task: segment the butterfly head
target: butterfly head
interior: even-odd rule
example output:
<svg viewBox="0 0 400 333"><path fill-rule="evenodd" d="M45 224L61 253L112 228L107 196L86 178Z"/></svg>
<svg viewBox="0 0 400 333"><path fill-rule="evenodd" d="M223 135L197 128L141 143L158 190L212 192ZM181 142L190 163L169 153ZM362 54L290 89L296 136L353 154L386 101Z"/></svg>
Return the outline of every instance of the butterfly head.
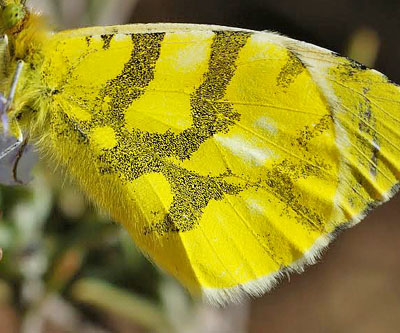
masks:
<svg viewBox="0 0 400 333"><path fill-rule="evenodd" d="M18 29L22 24L27 14L27 10L25 5L25 1L8 1L4 0L0 2L1 10L0 17L0 21L1 31L4 33Z"/></svg>

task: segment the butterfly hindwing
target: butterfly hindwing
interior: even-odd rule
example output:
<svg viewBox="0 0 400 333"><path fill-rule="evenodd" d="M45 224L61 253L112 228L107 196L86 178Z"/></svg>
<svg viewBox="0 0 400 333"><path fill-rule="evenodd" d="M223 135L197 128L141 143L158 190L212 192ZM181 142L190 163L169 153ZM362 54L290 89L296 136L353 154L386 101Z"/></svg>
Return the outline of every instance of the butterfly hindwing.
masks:
<svg viewBox="0 0 400 333"><path fill-rule="evenodd" d="M327 245L334 231L359 221L368 208L392 197L399 178L399 89L380 74L325 50L271 33L207 26L185 25L133 25L122 27L93 28L55 34L45 49L46 58L42 70L43 84L51 90L50 139L43 143L72 174L92 199L126 227L137 244L158 264L173 275L194 293L202 293L212 301L221 302L247 294L259 294L269 289L281 273L293 270L302 270L305 263L312 263L322 247Z"/></svg>

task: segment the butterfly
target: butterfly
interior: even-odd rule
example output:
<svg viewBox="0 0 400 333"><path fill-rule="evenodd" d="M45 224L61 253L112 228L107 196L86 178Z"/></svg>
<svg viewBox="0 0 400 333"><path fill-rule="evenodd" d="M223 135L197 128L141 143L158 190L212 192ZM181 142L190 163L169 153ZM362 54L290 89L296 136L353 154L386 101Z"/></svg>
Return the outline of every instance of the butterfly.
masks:
<svg viewBox="0 0 400 333"><path fill-rule="evenodd" d="M339 232L360 222L370 209L390 199L399 189L400 167L400 89L382 74L328 50L273 33L208 25L174 24L138 24L121 26L95 27L59 32L51 32L42 17L27 9L24 2L9 0L1 4L1 32L5 37L1 51L0 91L8 93L8 98L2 96L2 126L20 140L26 136L50 163L61 165L93 202L124 226L140 249L154 262L178 280L194 295L199 295L211 303L222 304L265 293L275 285L281 276L294 272L302 272L307 264L315 263L321 252Z"/></svg>

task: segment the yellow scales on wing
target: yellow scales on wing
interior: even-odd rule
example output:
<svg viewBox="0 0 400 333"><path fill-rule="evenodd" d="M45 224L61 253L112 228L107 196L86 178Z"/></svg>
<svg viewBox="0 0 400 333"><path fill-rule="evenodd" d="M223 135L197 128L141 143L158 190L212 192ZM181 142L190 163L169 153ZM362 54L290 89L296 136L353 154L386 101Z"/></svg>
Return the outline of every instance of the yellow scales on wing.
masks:
<svg viewBox="0 0 400 333"><path fill-rule="evenodd" d="M282 273L302 270L305 264L312 263L337 232L360 221L370 208L387 200L396 192L400 173L400 90L382 74L321 48L271 33L204 25L154 24L87 28L57 33L47 31L40 17L13 1L3 7L3 31L10 41L1 58L1 91L8 92L18 59L25 63L9 115L10 122L28 132L39 149L49 160L62 165L94 202L125 226L138 246L154 261L184 284L194 294L201 294L213 303L235 300L246 294L258 295L270 289ZM6 12L10 7L22 17L11 24Z"/></svg>

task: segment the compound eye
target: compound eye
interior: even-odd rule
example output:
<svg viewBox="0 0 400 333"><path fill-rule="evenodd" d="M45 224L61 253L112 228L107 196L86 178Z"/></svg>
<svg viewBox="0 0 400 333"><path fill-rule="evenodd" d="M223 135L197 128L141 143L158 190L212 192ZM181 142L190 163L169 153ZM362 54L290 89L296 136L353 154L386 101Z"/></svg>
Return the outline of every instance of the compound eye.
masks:
<svg viewBox="0 0 400 333"><path fill-rule="evenodd" d="M26 14L25 7L21 4L10 4L5 6L1 14L2 22L3 22L3 26L5 29L9 29L15 26L23 20Z"/></svg>

